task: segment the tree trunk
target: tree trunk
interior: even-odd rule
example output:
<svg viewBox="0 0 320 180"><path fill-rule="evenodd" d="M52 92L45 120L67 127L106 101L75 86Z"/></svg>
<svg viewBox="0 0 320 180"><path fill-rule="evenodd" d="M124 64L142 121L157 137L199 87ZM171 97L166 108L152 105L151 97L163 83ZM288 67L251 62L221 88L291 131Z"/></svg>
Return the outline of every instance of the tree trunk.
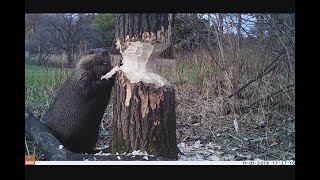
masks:
<svg viewBox="0 0 320 180"><path fill-rule="evenodd" d="M242 46L242 36L241 32L242 26L242 20L241 13L240 13L237 15L238 17L237 32L239 41L238 41L240 49Z"/></svg>
<svg viewBox="0 0 320 180"><path fill-rule="evenodd" d="M263 26L263 22L262 15L258 14L256 16L257 21L256 19L257 23L256 22L257 31L257 36L259 39L260 41L263 37L264 39Z"/></svg>
<svg viewBox="0 0 320 180"><path fill-rule="evenodd" d="M225 26L223 25L224 19L224 14L223 13L219 13L219 31L220 37L222 37L224 29L223 27Z"/></svg>
<svg viewBox="0 0 320 180"><path fill-rule="evenodd" d="M131 13L123 14L116 14L116 38L120 39L120 44L124 46L123 49L125 51L127 44L126 42L131 42L139 40L146 41L153 39L152 36L157 37L153 43L160 42L172 43L172 29L174 25L175 14L161 14L141 13L135 14ZM168 49L161 53L160 56L163 56L163 58L169 58L173 57L171 46L169 46Z"/></svg>
<svg viewBox="0 0 320 180"><path fill-rule="evenodd" d="M67 54L67 62L70 67L72 64L73 58L72 57L72 53L71 49L68 49Z"/></svg>
<svg viewBox="0 0 320 180"><path fill-rule="evenodd" d="M171 33L174 16L170 14L117 14L116 17L117 22L116 33L117 44L123 57L123 64L120 71L118 71L113 93L114 110L113 111L113 135L111 145L111 153L130 152L136 150L145 151L150 154L171 159L177 159L176 128L175 105L175 91L173 87L166 79L150 71L147 67L147 63L159 56L162 53L171 45Z"/></svg>
<svg viewBox="0 0 320 180"><path fill-rule="evenodd" d="M40 20L39 14L25 14L25 37L26 35L26 34L35 28L37 28L39 24L39 20Z"/></svg>

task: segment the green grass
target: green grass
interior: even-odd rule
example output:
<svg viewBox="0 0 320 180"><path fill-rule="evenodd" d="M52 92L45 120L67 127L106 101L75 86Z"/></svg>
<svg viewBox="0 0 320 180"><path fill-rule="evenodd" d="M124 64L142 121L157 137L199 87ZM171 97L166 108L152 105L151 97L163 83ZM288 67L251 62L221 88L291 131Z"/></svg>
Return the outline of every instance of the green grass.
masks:
<svg viewBox="0 0 320 180"><path fill-rule="evenodd" d="M26 64L25 65L25 70L39 70L43 69L43 67L34 65Z"/></svg>
<svg viewBox="0 0 320 180"><path fill-rule="evenodd" d="M66 69L54 68L50 68L33 65L25 64L25 103L26 107L43 107L49 104L58 89L65 80L70 74L70 70ZM157 70L158 74L165 77L171 81L171 80L175 78L179 78L190 82L196 85L198 85L208 78L209 75L213 73L214 69L210 66L205 64L183 64L177 67L173 67L161 68Z"/></svg>
<svg viewBox="0 0 320 180"><path fill-rule="evenodd" d="M38 66L33 65L25 64L25 103L26 107L44 106L51 101L52 96L53 97L57 90L64 81L69 75L70 74L70 70L66 69L62 69L50 68Z"/></svg>
<svg viewBox="0 0 320 180"><path fill-rule="evenodd" d="M157 72L160 75L165 77L169 79L174 78L178 78L183 79L189 81L194 84L197 85L201 83L206 79L208 79L208 76L214 72L214 67L206 64L183 64L176 67L166 67L157 69L156 73Z"/></svg>

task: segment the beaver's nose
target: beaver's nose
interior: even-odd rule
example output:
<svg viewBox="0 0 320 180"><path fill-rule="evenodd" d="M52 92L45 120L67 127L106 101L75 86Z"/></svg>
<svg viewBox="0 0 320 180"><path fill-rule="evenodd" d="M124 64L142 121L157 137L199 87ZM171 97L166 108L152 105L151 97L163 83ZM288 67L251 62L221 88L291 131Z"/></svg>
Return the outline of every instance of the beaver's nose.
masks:
<svg viewBox="0 0 320 180"><path fill-rule="evenodd" d="M107 55L109 53L105 50L102 50L101 54L103 55Z"/></svg>
<svg viewBox="0 0 320 180"><path fill-rule="evenodd" d="M107 50L102 50L101 54L103 55L107 55L108 54Z"/></svg>

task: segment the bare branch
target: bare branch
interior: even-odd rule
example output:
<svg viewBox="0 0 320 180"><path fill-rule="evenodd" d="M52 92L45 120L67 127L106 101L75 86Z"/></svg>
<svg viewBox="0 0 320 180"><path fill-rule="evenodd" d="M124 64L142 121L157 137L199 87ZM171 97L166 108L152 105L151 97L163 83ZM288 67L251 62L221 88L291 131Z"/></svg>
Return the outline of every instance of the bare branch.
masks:
<svg viewBox="0 0 320 180"><path fill-rule="evenodd" d="M253 79L248 82L239 89L234 93L228 96L228 98L230 98L237 94L248 86L253 82L261 78L265 75L272 71L273 70L278 66L278 64L274 66L271 69L270 67L276 62L277 62L284 52L281 54L272 62L264 69L262 73L261 73Z"/></svg>
<svg viewBox="0 0 320 180"><path fill-rule="evenodd" d="M263 97L257 100L250 105L251 106L253 106L263 100L271 98L271 97L276 95L277 94L284 92L287 92L293 90L288 88L290 88L296 86L293 84L291 84L285 87L286 90L282 89L281 89L277 91L273 92L265 97Z"/></svg>

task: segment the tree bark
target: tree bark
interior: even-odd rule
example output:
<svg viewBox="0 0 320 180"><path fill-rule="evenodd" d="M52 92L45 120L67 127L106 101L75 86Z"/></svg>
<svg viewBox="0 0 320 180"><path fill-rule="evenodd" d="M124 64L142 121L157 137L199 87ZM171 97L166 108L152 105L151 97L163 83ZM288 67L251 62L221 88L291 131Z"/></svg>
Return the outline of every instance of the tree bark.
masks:
<svg viewBox="0 0 320 180"><path fill-rule="evenodd" d="M224 23L223 25L224 21L224 14L223 13L219 13L219 31L220 37L222 37L224 29L223 26L224 28Z"/></svg>
<svg viewBox="0 0 320 180"><path fill-rule="evenodd" d="M40 19L38 14L25 14L25 37L27 33L35 28L37 28L39 24L39 21Z"/></svg>
<svg viewBox="0 0 320 180"><path fill-rule="evenodd" d="M113 109L113 135L111 147L111 152L114 153L131 152L135 150L146 151L147 153L172 159L177 159L176 132L175 95L175 89L171 86L166 86L156 89L154 84L148 84L140 82L135 84L131 83L129 79L127 79L123 72L120 71L117 75L115 86L113 88L114 92L113 107L117 107Z"/></svg>
<svg viewBox="0 0 320 180"><path fill-rule="evenodd" d="M116 14L116 30L115 37L120 39L120 44L124 44L123 50L126 50L125 42L140 40L144 41L145 39L143 33L149 33L148 37L152 36L151 33L155 34L157 37L156 42L165 42L172 43L172 31L174 26L175 14L162 14L140 13L135 14L133 13L123 13L121 14ZM166 58L170 59L174 58L173 53L173 48L174 47L170 46L159 55L162 58ZM166 37L165 40L161 38Z"/></svg>
<svg viewBox="0 0 320 180"><path fill-rule="evenodd" d="M241 13L237 14L238 17L236 18L238 18L237 31L237 32L239 40L238 42L239 44L240 49L242 46L242 36L241 32L242 26L242 20Z"/></svg>
<svg viewBox="0 0 320 180"><path fill-rule="evenodd" d="M262 15L258 14L256 15L256 19L257 23L256 21L257 32L257 36L259 39L260 41L263 37L264 39L263 26L263 22Z"/></svg>

